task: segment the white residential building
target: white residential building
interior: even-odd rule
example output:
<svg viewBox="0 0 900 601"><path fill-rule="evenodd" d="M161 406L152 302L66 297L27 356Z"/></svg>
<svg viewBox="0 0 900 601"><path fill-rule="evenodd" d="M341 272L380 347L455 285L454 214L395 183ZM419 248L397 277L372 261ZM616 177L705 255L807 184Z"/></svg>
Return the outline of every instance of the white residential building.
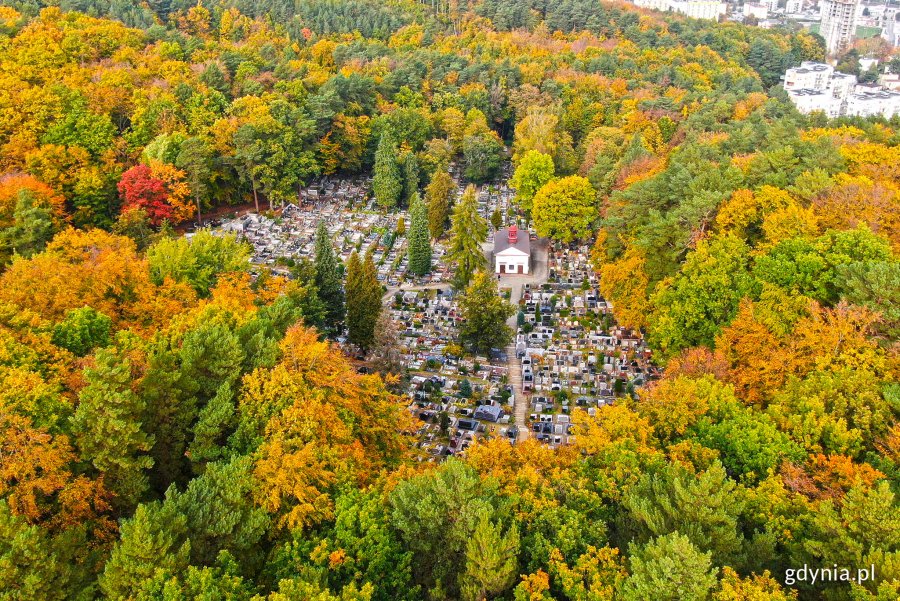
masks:
<svg viewBox="0 0 900 601"><path fill-rule="evenodd" d="M834 68L826 64L809 61L803 61L799 67L789 68L786 72L784 80L784 88L789 91L796 89L808 89L820 91L824 91L828 86L834 74Z"/></svg>
<svg viewBox="0 0 900 601"><path fill-rule="evenodd" d="M847 99L856 84L856 76L835 72L833 67L827 64L805 61L799 66L787 70L784 79L784 87L792 101L800 112L807 114L813 112L820 111L832 118L838 117L844 114Z"/></svg>
<svg viewBox="0 0 900 601"><path fill-rule="evenodd" d="M667 11L669 8L669 0L635 0L634 3L636 6L649 9L663 11Z"/></svg>
<svg viewBox="0 0 900 601"><path fill-rule="evenodd" d="M718 20L720 16L725 15L727 11L727 5L723 2L712 0L672 0L670 3L670 9L690 17L700 19L705 19Z"/></svg>
<svg viewBox="0 0 900 601"><path fill-rule="evenodd" d="M855 38L858 4L858 0L821 0L821 22L819 34L826 40L826 47L829 54L837 54L847 49Z"/></svg>
<svg viewBox="0 0 900 601"><path fill-rule="evenodd" d="M889 119L896 115L900 115L900 92L886 90L876 86L859 86L856 92L850 95L847 101L845 115L850 116L859 116L863 117L880 116Z"/></svg>
<svg viewBox="0 0 900 601"><path fill-rule="evenodd" d="M761 21L768 18L769 10L769 6L765 3L758 3L745 2L743 6L743 13L744 17L752 16Z"/></svg>
<svg viewBox="0 0 900 601"><path fill-rule="evenodd" d="M808 114L814 112L823 112L830 118L835 118L841 116L843 108L843 101L830 95L825 92L808 89L801 89L797 90L789 90L788 94L792 102L801 113Z"/></svg>
<svg viewBox="0 0 900 601"><path fill-rule="evenodd" d="M785 13L788 14L800 14L803 9L803 0L786 0Z"/></svg>
<svg viewBox="0 0 900 601"><path fill-rule="evenodd" d="M799 67L788 69L784 78L784 87L792 101L800 112L807 114L818 110L833 118L843 116L883 116L887 118L900 114L900 92L891 91L875 85L859 85L855 76L837 72L829 65L806 61Z"/></svg>
<svg viewBox="0 0 900 601"><path fill-rule="evenodd" d="M881 24L882 30L880 36L890 44L895 47L900 47L900 22L897 21L897 16L900 12L895 7L885 11L881 19Z"/></svg>
<svg viewBox="0 0 900 601"><path fill-rule="evenodd" d="M677 12L693 18L704 19L711 19L716 20L727 12L727 7L726 3L715 0L634 0L634 5L644 8L656 10Z"/></svg>

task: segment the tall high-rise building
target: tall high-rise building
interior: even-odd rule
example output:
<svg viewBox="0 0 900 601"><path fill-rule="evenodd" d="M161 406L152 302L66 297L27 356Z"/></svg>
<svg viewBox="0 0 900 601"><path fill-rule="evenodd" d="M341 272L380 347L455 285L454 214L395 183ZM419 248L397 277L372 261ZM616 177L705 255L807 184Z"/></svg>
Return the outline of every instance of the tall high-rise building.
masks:
<svg viewBox="0 0 900 601"><path fill-rule="evenodd" d="M837 54L847 49L855 37L857 6L859 0L821 0L821 18L820 35L825 39L827 49L829 54Z"/></svg>

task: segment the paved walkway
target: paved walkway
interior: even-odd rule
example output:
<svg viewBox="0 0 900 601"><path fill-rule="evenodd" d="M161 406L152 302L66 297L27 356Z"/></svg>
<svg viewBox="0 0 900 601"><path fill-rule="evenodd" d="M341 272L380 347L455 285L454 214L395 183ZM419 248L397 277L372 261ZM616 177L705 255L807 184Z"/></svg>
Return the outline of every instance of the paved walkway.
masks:
<svg viewBox="0 0 900 601"><path fill-rule="evenodd" d="M534 287L539 286L547 281L548 275L548 243L545 239L534 242L532 250L532 262L530 274L524 275L504 275L500 277L499 287L511 289L510 302L518 308L519 301L522 297L524 286L527 282ZM509 382L512 387L514 396L514 418L518 431L517 441L525 440L530 437L530 430L526 423L530 402L522 388L522 371L521 362L516 354L515 338L506 349L508 365ZM514 332L517 331L517 312L507 322Z"/></svg>
<svg viewBox="0 0 900 601"><path fill-rule="evenodd" d="M524 394L522 386L522 374L521 363L516 355L515 343L513 342L506 349L508 365L509 383L513 389L514 399L513 412L514 410L514 422L518 430L517 441L521 441L530 437L530 431L526 424L527 414L529 405L528 400ZM513 326L515 326L515 318L513 318Z"/></svg>

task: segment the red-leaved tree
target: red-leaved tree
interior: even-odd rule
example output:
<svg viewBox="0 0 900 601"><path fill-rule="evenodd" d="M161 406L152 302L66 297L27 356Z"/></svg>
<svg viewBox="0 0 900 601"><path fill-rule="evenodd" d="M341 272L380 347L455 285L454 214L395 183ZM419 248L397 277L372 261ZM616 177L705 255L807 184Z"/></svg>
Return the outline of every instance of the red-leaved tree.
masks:
<svg viewBox="0 0 900 601"><path fill-rule="evenodd" d="M124 211L134 208L143 208L152 224L157 225L165 219L170 219L174 208L168 203L169 194L164 182L160 179L153 176L149 166L142 164L138 164L124 172L117 186L122 202L122 210Z"/></svg>

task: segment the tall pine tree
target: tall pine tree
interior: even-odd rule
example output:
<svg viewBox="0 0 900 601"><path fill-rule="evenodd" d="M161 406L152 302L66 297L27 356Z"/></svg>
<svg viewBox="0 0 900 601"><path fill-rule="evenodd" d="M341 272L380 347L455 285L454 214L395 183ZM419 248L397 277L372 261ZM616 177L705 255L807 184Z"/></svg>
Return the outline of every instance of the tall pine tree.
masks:
<svg viewBox="0 0 900 601"><path fill-rule="evenodd" d="M432 250L429 235L427 210L418 193L414 193L410 202L410 226L408 244L409 271L416 275L423 275L431 271L431 264Z"/></svg>
<svg viewBox="0 0 900 601"><path fill-rule="evenodd" d="M381 311L381 302L382 290L377 278L377 272L371 252L367 253L363 261L355 251L348 261L347 276L347 317L348 339L364 351L370 348L374 341L375 326Z"/></svg>
<svg viewBox="0 0 900 601"><path fill-rule="evenodd" d="M331 240L323 220L318 227L315 242L315 283L318 295L325 307L325 328L331 332L339 331L344 315L344 295L338 261Z"/></svg>
<svg viewBox="0 0 900 601"><path fill-rule="evenodd" d="M141 422L145 404L131 389L133 378L130 361L111 350L97 351L95 367L84 370L87 384L81 391L79 397L80 402L72 420L72 426L83 459L90 461L97 470L103 473L105 484L116 494L118 503L123 507L133 507L147 488L148 480L145 471L154 465L149 453L154 439L143 430Z"/></svg>
<svg viewBox="0 0 900 601"><path fill-rule="evenodd" d="M179 574L188 567L190 542L186 540L187 525L185 516L179 513L172 503L153 502L139 505L131 518L122 522L118 541L112 550L99 582L101 589L107 599L140 599L142 591L155 576L167 580Z"/></svg>
<svg viewBox="0 0 900 601"><path fill-rule="evenodd" d="M392 135L386 131L381 136L375 156L373 179L373 190L377 203L384 208L389 209L396 207L403 191L403 183L401 171L398 159L396 146Z"/></svg>
<svg viewBox="0 0 900 601"><path fill-rule="evenodd" d="M425 197L428 209L429 230L432 238L437 240L446 232L446 225L450 215L451 199L456 187L455 183L448 172L441 170L435 173L425 191Z"/></svg>
<svg viewBox="0 0 900 601"><path fill-rule="evenodd" d="M481 244L487 239L487 221L479 215L475 189L471 184L466 190L458 205L454 208L451 231L451 238L448 254L451 260L455 262L454 286L458 289L465 288L471 280L475 271L487 264Z"/></svg>
<svg viewBox="0 0 900 601"><path fill-rule="evenodd" d="M517 556L519 552L519 538L517 526L513 524L504 534L501 524L491 522L488 511L483 511L479 517L478 525L467 544L466 553L466 570L461 576L460 587L465 600L477 601L499 595L516 581L517 572Z"/></svg>

